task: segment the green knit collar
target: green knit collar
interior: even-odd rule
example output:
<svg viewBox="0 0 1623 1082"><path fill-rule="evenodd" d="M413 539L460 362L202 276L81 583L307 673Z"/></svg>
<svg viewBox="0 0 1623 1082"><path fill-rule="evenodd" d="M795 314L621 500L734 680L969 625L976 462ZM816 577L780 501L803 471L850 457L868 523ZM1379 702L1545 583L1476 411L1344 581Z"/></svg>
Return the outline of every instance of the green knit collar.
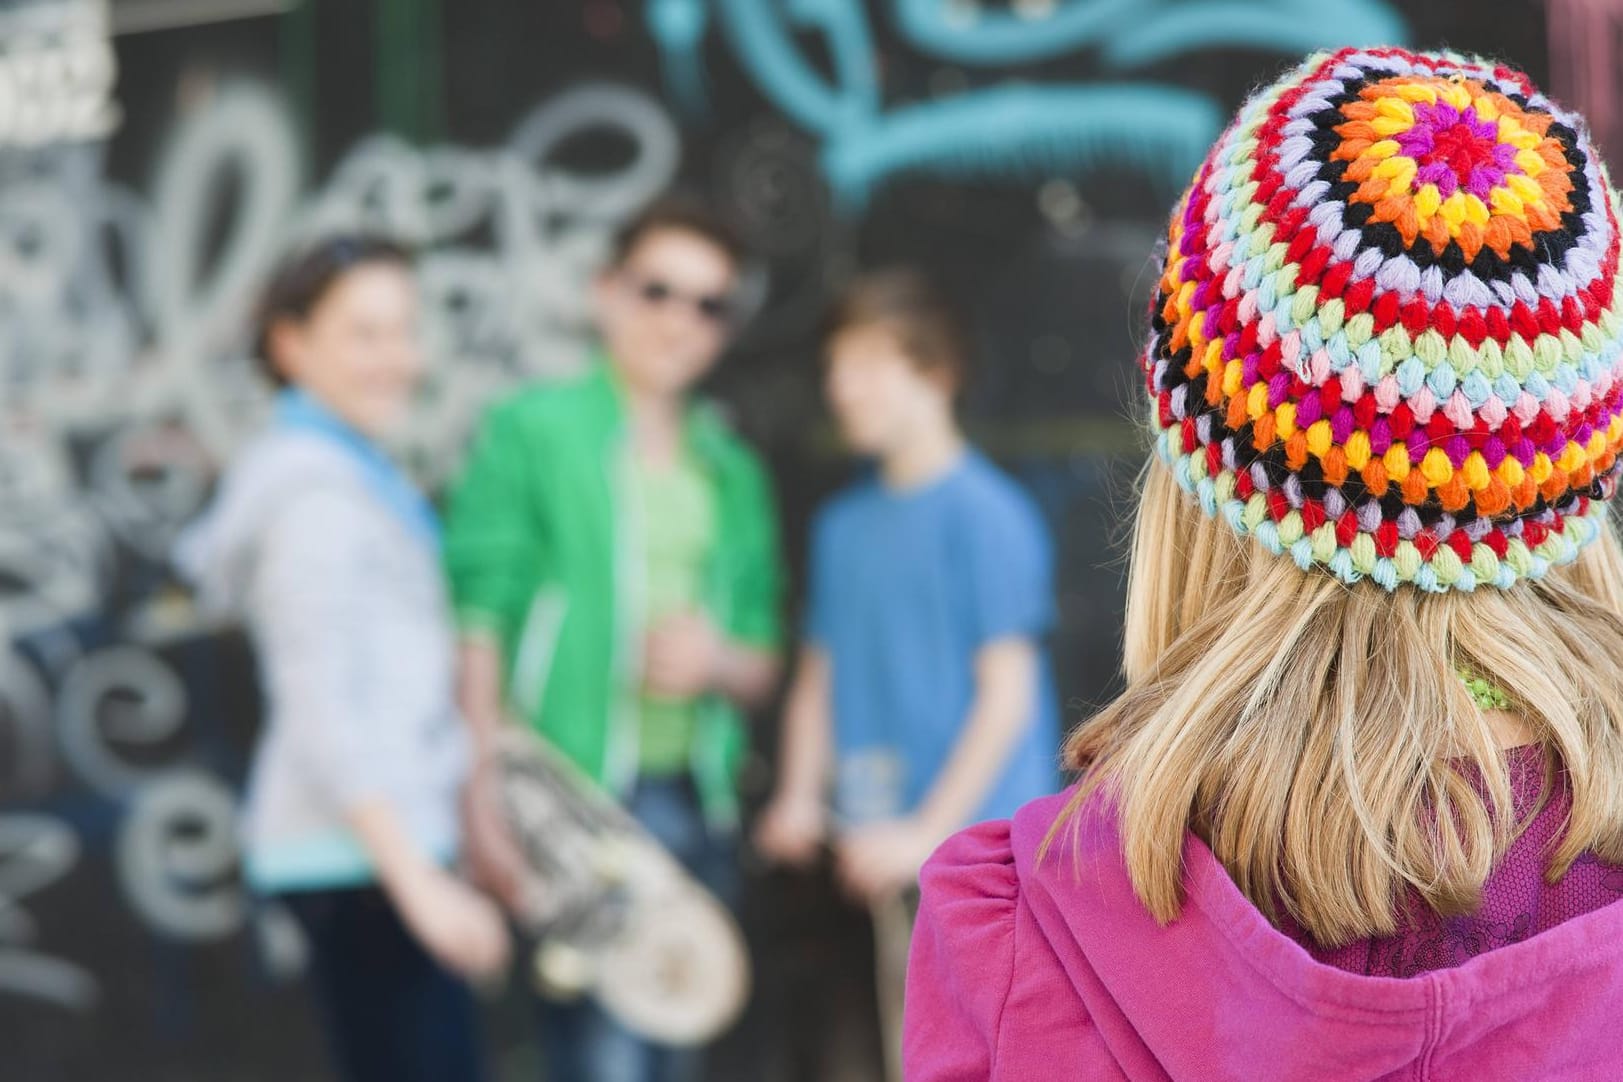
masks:
<svg viewBox="0 0 1623 1082"><path fill-rule="evenodd" d="M1489 680L1466 669L1457 669L1459 677L1472 697L1475 704L1481 711L1500 710L1509 710L1513 708L1513 702L1505 691Z"/></svg>

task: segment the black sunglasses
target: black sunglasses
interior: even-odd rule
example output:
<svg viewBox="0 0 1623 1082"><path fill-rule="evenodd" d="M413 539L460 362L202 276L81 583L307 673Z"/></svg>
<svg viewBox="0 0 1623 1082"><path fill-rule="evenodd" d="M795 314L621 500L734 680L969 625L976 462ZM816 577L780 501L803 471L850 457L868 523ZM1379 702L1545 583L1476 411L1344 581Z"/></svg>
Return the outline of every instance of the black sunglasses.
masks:
<svg viewBox="0 0 1623 1082"><path fill-rule="evenodd" d="M735 305L732 297L724 294L688 294L657 278L644 278L633 276L637 296L646 304L657 307L670 303L684 303L707 321L716 324L724 324L730 321L735 313Z"/></svg>

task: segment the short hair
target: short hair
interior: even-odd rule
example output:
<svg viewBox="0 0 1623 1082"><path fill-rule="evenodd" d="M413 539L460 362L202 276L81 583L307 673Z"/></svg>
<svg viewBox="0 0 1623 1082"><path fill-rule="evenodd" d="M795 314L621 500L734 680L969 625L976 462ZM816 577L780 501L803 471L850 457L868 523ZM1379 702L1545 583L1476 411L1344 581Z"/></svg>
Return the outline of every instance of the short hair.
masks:
<svg viewBox="0 0 1623 1082"><path fill-rule="evenodd" d="M363 266L381 264L411 268L413 259L407 249L395 241L379 236L357 233L326 235L292 252L279 264L262 293L256 316L255 356L268 379L277 387L287 386L287 379L277 368L270 354L270 335L275 324L284 320L302 320L308 317L339 281L348 273Z"/></svg>
<svg viewBox="0 0 1623 1082"><path fill-rule="evenodd" d="M698 236L722 251L736 268L742 269L749 258L749 252L741 237L731 224L707 202L692 194L672 193L656 199L623 224L614 235L610 251L610 267L622 266L642 242L653 234L664 231L684 232Z"/></svg>
<svg viewBox="0 0 1623 1082"><path fill-rule="evenodd" d="M830 311L825 327L824 342L830 344L837 335L859 327L881 327L894 335L903 354L922 373L945 376L955 393L964 387L970 374L968 335L952 305L925 274L910 268L892 268L861 274L848 285Z"/></svg>

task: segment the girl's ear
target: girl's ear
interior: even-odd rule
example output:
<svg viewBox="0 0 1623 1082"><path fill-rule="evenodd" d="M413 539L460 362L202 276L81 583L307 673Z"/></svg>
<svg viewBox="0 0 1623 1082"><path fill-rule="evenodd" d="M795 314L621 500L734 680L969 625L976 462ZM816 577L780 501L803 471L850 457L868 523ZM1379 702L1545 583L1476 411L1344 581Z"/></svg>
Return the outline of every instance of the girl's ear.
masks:
<svg viewBox="0 0 1623 1082"><path fill-rule="evenodd" d="M301 321L287 316L272 320L265 335L264 344L267 355L264 359L281 378L291 383L299 383L305 367L305 361L308 351L304 326Z"/></svg>

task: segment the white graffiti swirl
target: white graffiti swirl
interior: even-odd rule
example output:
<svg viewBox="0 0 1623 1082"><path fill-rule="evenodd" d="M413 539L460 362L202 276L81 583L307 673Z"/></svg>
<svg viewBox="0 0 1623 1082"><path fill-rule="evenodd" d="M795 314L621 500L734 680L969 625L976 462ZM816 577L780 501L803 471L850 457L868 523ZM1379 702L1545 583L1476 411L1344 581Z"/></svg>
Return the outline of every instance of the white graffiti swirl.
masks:
<svg viewBox="0 0 1623 1082"><path fill-rule="evenodd" d="M236 805L232 792L215 776L190 768L177 769L141 788L120 827L115 858L120 882L129 903L149 927L177 939L198 942L224 939L242 927L247 911L244 891L237 877Z"/></svg>

